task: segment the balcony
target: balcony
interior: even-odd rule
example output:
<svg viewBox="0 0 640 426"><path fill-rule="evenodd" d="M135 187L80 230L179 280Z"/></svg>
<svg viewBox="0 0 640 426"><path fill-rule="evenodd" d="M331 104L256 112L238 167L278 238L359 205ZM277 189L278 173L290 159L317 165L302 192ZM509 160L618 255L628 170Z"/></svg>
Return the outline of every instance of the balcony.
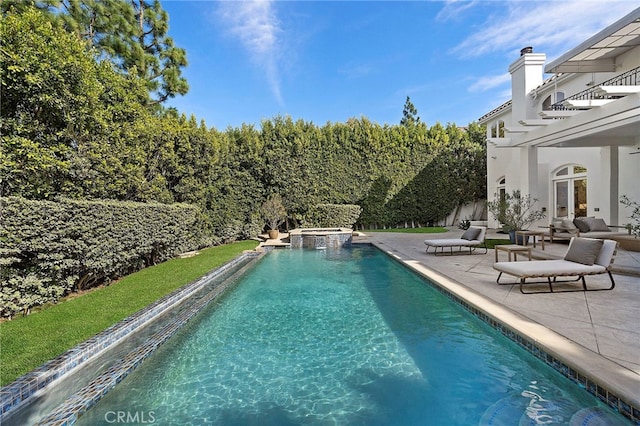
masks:
<svg viewBox="0 0 640 426"><path fill-rule="evenodd" d="M582 110L602 106L612 101L634 93L640 93L640 67L638 67L588 89L566 98L561 101L551 105L550 111L543 111L546 116L554 115L551 111L558 111L558 112ZM563 116L563 113L559 113L558 116Z"/></svg>

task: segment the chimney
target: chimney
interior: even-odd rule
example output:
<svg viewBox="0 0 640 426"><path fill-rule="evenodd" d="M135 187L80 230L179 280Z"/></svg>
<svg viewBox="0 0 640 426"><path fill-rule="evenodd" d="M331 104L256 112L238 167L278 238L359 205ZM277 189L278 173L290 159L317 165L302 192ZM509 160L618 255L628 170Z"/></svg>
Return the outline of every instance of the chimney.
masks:
<svg viewBox="0 0 640 426"><path fill-rule="evenodd" d="M533 53L533 47L529 46L527 46L520 50L520 56L525 56L523 55L527 54Z"/></svg>
<svg viewBox="0 0 640 426"><path fill-rule="evenodd" d="M537 118L537 111L534 110L534 106L528 99L529 93L543 82L544 66L546 55L542 53L533 53L533 47L525 47L520 52L520 56L515 62L510 65L509 69L512 79L512 119L514 124L520 120Z"/></svg>

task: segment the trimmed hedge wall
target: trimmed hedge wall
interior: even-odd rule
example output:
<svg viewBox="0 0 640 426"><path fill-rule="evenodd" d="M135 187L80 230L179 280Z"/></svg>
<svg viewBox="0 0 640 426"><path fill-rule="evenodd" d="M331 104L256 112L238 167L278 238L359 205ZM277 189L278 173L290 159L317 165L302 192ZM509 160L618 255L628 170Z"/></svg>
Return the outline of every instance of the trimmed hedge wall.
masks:
<svg viewBox="0 0 640 426"><path fill-rule="evenodd" d="M326 228L331 227L352 228L360 216L362 209L359 205L318 204L312 207L305 216L303 223L303 227L321 227Z"/></svg>
<svg viewBox="0 0 640 426"><path fill-rule="evenodd" d="M0 316L10 317L19 312L28 312L31 307L54 301L71 290L80 290L109 281L170 258L181 252L199 248L204 233L199 208L191 205L181 204L165 205L161 204L107 201L80 201L65 199L54 201L38 201L15 197L0 198Z"/></svg>

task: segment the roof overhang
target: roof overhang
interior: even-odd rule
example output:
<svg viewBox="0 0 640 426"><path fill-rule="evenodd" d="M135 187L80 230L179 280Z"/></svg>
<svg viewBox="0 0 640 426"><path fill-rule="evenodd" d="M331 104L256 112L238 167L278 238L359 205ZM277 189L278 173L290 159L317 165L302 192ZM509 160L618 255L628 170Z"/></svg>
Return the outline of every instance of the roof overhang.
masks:
<svg viewBox="0 0 640 426"><path fill-rule="evenodd" d="M616 58L629 50L640 45L640 9L639 7L624 17L548 64L545 68L545 73L558 73L562 72L569 73L610 72L616 72Z"/></svg>
<svg viewBox="0 0 640 426"><path fill-rule="evenodd" d="M582 147L605 146L620 146L637 145L640 141L640 93L635 93L602 106L587 110L563 119L549 120L549 125L537 126L527 133L511 133L508 143L499 145L506 147Z"/></svg>

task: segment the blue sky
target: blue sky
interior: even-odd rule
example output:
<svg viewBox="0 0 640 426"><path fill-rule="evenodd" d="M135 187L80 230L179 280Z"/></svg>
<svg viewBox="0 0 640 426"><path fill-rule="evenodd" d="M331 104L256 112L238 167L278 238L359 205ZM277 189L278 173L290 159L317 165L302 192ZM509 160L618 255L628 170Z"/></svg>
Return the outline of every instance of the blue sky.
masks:
<svg viewBox="0 0 640 426"><path fill-rule="evenodd" d="M546 53L549 62L640 6L640 0L465 1L218 1L165 0L161 3L170 16L169 33L177 46L186 49L189 65L182 71L191 86L188 94L170 100L167 104L220 130L246 123L259 127L261 120L281 115L312 122L320 127L327 122L344 122L353 117L364 117L381 124L399 124L406 97L410 97L422 121L430 126L438 122L466 126L510 98L510 78L507 68L518 56L521 48L532 45L536 53Z"/></svg>

